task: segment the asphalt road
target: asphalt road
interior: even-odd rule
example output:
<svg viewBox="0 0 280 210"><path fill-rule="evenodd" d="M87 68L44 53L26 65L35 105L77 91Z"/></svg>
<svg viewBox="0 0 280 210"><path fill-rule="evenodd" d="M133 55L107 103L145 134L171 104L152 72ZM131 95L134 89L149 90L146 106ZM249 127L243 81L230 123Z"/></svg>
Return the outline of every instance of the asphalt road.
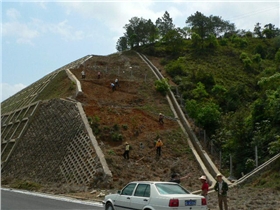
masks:
<svg viewBox="0 0 280 210"><path fill-rule="evenodd" d="M96 202L87 202L69 198L44 194L34 193L25 191L11 190L1 188L1 210L101 210L105 208L100 203Z"/></svg>

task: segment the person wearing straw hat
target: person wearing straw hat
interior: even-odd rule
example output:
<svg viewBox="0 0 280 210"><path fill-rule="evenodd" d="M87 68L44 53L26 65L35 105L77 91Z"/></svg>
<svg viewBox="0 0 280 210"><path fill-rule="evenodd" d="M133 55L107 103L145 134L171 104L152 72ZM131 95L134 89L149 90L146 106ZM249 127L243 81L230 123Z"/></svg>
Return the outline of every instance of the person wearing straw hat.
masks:
<svg viewBox="0 0 280 210"><path fill-rule="evenodd" d="M202 184L201 191L201 195L205 197L207 201L208 189L209 191L209 185L207 181L207 179L205 175L203 175L198 179L200 180Z"/></svg>
<svg viewBox="0 0 280 210"><path fill-rule="evenodd" d="M164 120L164 115L161 113L159 113L159 123L163 125L164 123L163 118Z"/></svg>
<svg viewBox="0 0 280 210"><path fill-rule="evenodd" d="M125 153L124 151L123 156L125 159L129 159L129 154L130 146L127 141L125 144Z"/></svg>
<svg viewBox="0 0 280 210"><path fill-rule="evenodd" d="M217 193L218 191L218 199L219 209L222 210L228 210L227 199L228 184L227 183L223 181L222 177L224 177L220 174L217 174L216 179L217 177L217 181L214 187L214 189Z"/></svg>

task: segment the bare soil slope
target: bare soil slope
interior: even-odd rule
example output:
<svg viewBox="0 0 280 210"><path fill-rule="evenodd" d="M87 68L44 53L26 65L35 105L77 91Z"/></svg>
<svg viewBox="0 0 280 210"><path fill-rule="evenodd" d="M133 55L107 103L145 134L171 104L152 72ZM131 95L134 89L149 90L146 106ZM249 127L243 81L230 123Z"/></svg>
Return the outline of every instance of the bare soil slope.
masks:
<svg viewBox="0 0 280 210"><path fill-rule="evenodd" d="M89 60L86 66L71 71L80 79L82 89L84 94L76 99L82 103L87 116L92 124L93 131L103 151L109 167L113 174L114 183L108 188L120 188L129 181L138 180L169 180L172 172L176 172L184 175L191 173L191 178L182 182L191 191L199 189L200 185L198 178L202 173L187 144L186 137L182 132L168 104L166 97L157 92L154 87L154 82L156 79L150 71L144 78L143 74L148 66L136 56L126 56L125 60L133 66L132 73L123 66L121 71L104 71L105 67L97 68L99 67L92 68ZM161 157L157 157L154 142L159 137L162 139L164 144ZM129 160L123 159L124 146L127 141L132 147ZM114 82L115 77L119 79L120 87L116 87L114 92L109 83ZM159 124L158 119L158 115L161 111L166 117L164 120L164 125ZM86 79L81 79L81 71L83 68L86 72ZM122 66L121 62L114 61L115 66ZM97 78L97 71L101 71L101 79Z"/></svg>
<svg viewBox="0 0 280 210"><path fill-rule="evenodd" d="M83 104L87 116L98 120L98 131L96 136L100 144L113 175L114 181L108 190L100 189L93 193L83 193L85 192L71 194L83 199L97 199L102 200L102 197L98 197L100 192L106 194L114 192L128 182L135 180L169 180L172 173L177 172L183 175L191 173L190 178L182 181L182 185L191 191L195 191L200 189L200 183L198 179L202 172L186 142L186 137L181 131L177 122L170 109L166 98L155 91L154 86L155 79L153 75L148 75L144 81L143 72L147 72L146 65L136 57L129 56L124 59L135 67L132 74L125 64L121 71L109 73L101 69L102 75L100 79L97 79L97 73L100 69L95 69L85 68L87 74L86 79L81 80L82 88L85 94L77 99ZM280 195L279 191L272 189L266 189L247 187L239 187L230 189L228 198L229 202L229 209L259 210L275 210L280 209L279 205ZM156 157L156 152L154 146L154 142L159 136L164 142L162 157ZM210 193L208 205L210 209L218 209L216 193ZM125 160L122 155L124 151L124 143L127 141L133 148L130 153L130 160ZM119 77L120 82L120 86L113 92L109 84ZM157 58L150 58L158 69L166 76L162 66ZM158 115L160 111L166 116L164 125L158 124ZM117 140L113 137L115 133L122 135L122 140ZM81 68L73 71L79 79L80 74ZM122 65L115 61L115 65ZM144 147L140 147L141 142Z"/></svg>

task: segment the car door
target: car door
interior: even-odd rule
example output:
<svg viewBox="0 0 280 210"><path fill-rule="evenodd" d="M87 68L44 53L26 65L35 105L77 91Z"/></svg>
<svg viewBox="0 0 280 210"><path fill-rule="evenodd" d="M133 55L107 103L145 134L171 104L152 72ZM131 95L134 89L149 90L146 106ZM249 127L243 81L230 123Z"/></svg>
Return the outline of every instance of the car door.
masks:
<svg viewBox="0 0 280 210"><path fill-rule="evenodd" d="M131 198L133 194L136 184L137 183L131 183L127 185L122 189L122 190L119 195L118 197L117 195L115 202L114 201L115 210L127 210L130 206Z"/></svg>
<svg viewBox="0 0 280 210"><path fill-rule="evenodd" d="M138 184L136 188L133 196L131 197L130 208L135 209L141 209L145 206L149 204L150 198L150 184Z"/></svg>

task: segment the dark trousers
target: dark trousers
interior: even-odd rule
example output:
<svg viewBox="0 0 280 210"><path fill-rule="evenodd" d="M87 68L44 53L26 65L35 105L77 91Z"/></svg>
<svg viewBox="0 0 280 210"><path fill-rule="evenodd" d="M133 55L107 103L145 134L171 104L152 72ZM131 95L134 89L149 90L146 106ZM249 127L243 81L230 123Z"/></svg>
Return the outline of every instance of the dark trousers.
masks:
<svg viewBox="0 0 280 210"><path fill-rule="evenodd" d="M161 147L157 147L156 150L157 155L160 156L161 156Z"/></svg>
<svg viewBox="0 0 280 210"><path fill-rule="evenodd" d="M123 155L123 156L125 159L129 159L129 152L130 151L126 150Z"/></svg>

